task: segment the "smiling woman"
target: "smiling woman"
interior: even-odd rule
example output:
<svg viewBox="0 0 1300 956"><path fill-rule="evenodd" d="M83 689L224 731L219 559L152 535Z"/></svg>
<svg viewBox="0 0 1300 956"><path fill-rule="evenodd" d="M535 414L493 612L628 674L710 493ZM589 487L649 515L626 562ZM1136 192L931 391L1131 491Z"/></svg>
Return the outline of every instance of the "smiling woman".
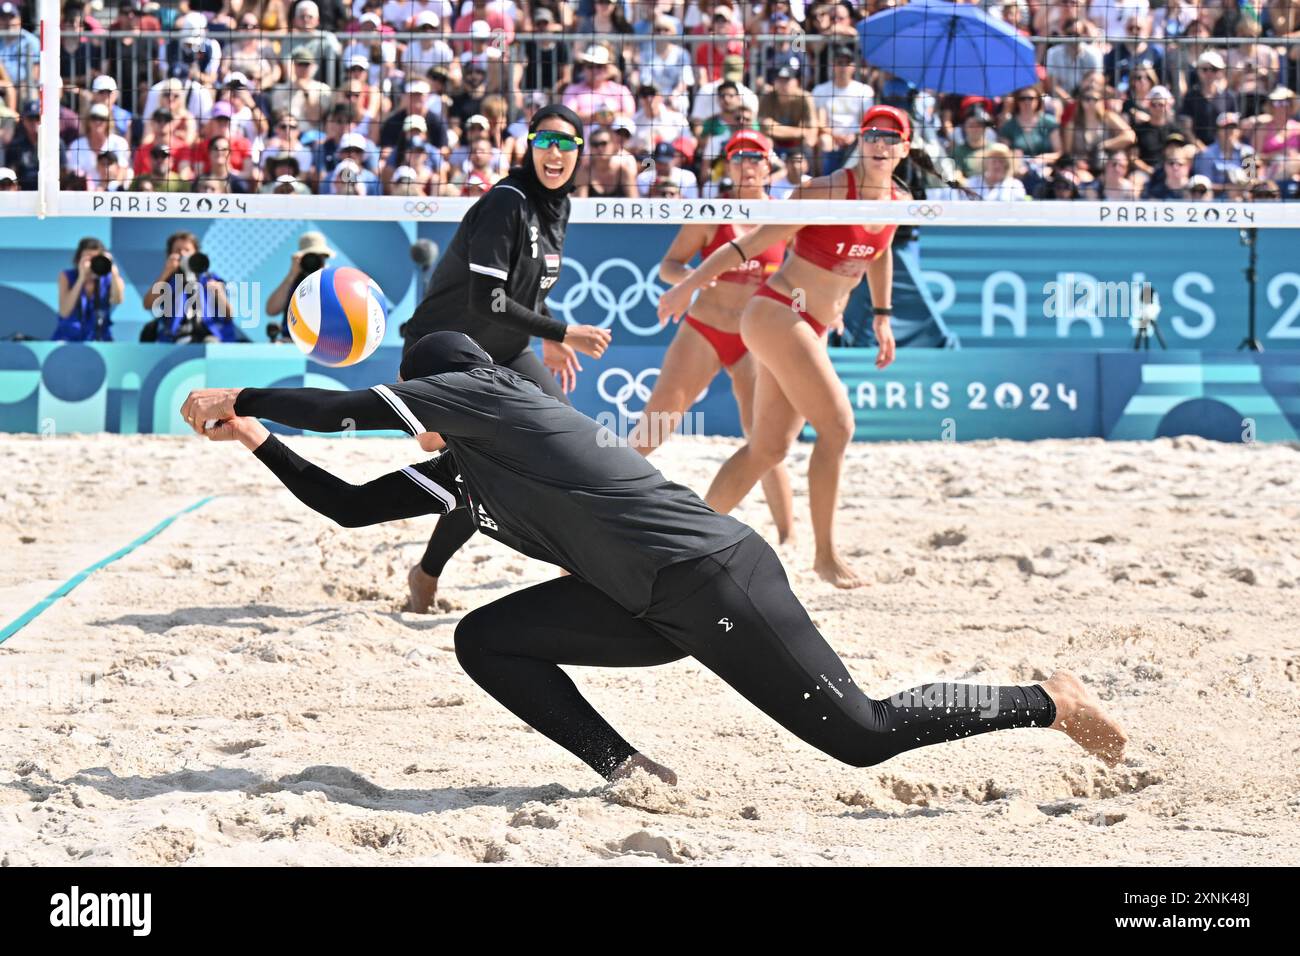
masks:
<svg viewBox="0 0 1300 956"><path fill-rule="evenodd" d="M599 359L610 341L610 332L591 326L569 325L551 315L545 303L547 291L559 277L569 214L569 200L583 148L580 119L566 107L555 105L538 110L530 123L524 160L469 209L432 277L428 292L403 330L407 350L431 331L458 331L472 336L496 362L532 380L545 392L561 399L573 388L579 366L577 351ZM420 563L409 572L410 610L426 613L433 602L444 566L472 535L475 527L461 511L441 518ZM533 335L542 339L542 360L530 348Z"/></svg>

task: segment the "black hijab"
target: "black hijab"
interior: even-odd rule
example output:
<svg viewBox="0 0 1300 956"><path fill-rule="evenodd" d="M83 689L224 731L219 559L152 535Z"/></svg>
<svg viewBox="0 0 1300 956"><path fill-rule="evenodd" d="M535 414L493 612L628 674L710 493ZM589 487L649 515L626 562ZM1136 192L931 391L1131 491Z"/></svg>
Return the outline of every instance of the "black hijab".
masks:
<svg viewBox="0 0 1300 956"><path fill-rule="evenodd" d="M474 340L464 333L449 331L438 331L423 336L406 352L401 361L399 373L404 381L455 371L464 371L476 368L493 366L493 360Z"/></svg>
<svg viewBox="0 0 1300 956"><path fill-rule="evenodd" d="M580 143L578 150L579 164L575 166L574 173L561 187L554 189L544 186L537 176L534 161L532 141L529 141L522 163L511 169L509 173L501 182L512 185L524 192L542 217L551 221L558 221L566 215L568 203L568 195L575 188L578 168L584 149L584 144ZM529 125L529 133L536 132L541 122L550 117L557 117L572 126L576 136L582 140L584 126L577 114L561 104L553 104L541 108L534 116Z"/></svg>

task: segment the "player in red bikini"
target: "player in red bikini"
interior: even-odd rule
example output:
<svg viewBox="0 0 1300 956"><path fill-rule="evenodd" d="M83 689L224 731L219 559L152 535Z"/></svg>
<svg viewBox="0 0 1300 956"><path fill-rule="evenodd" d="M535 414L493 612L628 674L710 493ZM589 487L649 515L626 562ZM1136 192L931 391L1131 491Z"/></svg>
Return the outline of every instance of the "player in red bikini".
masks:
<svg viewBox="0 0 1300 956"><path fill-rule="evenodd" d="M894 360L895 343L891 329L892 257L889 253L895 225L874 228L858 225L808 226L777 224L758 228L721 247L659 299L660 320L683 316L694 294L726 271L776 243L794 239L792 253L743 309L740 330L744 342L760 363L755 387L753 425L746 444L721 467L705 498L718 512L729 513L764 474L783 461L806 419L818 434L809 461L810 506L815 542L815 572L840 588L858 587L865 582L841 559L834 542L833 527L844 455L854 431L854 413L825 349L827 328L841 326L849 295L866 274L870 289L878 351L876 366L883 369ZM909 155L912 122L902 110L878 105L865 114L855 164L796 187L790 199L906 199L909 194L894 179L894 168ZM919 149L910 154L923 168L934 169Z"/></svg>
<svg viewBox="0 0 1300 956"><path fill-rule="evenodd" d="M628 443L647 457L675 431L685 413L722 368L730 374L744 432L750 433L757 366L739 335L741 314L750 298L778 270L785 256L785 242L777 242L717 276L715 282L701 291L667 351L653 391ZM698 254L703 261L721 247L746 234L745 228L726 224L684 224L666 254L658 273L663 281L676 284L692 272L689 262ZM759 131L740 131L725 146L729 175L736 185L738 199L764 200L770 172L771 141ZM760 478L781 543L789 541L793 530L792 499L789 476L781 462Z"/></svg>

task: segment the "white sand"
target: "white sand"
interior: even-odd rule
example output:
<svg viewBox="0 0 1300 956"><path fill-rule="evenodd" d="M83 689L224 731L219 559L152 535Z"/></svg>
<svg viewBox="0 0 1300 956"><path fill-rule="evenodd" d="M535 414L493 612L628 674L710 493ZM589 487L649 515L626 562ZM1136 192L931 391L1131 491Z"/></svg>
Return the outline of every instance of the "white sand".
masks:
<svg viewBox="0 0 1300 956"><path fill-rule="evenodd" d="M1231 447L1190 439L1141 444L1068 442L863 446L852 449L840 536L873 585L839 593L809 575L809 540L786 555L794 587L861 684L879 696L934 678L1029 683L1064 665L1078 671L1126 723L1132 742L1126 763L1109 770L1053 731L1023 729L912 752L874 769L847 769L795 740L692 661L650 670L574 670L595 703L634 744L680 773L677 790L639 779L608 788L581 763L508 715L460 672L452 651L453 627L463 612L555 572L477 537L449 568L441 613L427 618L400 613L406 568L418 558L433 519L353 531L335 527L296 503L242 447L163 437L0 438L0 623L7 622L71 575L207 493L226 495L89 580L0 648L0 865L81 862L88 864L565 863L1300 864L1300 626L1300 453L1295 447ZM294 440L300 452L356 481L420 457L409 440ZM669 475L701 490L732 446L725 441L678 440L658 460ZM741 516L769 531L762 501L750 502ZM801 516L807 446L794 463Z"/></svg>

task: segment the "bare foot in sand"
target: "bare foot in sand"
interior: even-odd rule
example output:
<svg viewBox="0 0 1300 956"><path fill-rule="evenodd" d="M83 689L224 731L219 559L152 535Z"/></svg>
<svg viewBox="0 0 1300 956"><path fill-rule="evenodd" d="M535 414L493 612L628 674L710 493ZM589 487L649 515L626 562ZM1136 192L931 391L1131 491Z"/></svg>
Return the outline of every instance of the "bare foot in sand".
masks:
<svg viewBox="0 0 1300 956"><path fill-rule="evenodd" d="M840 588L849 589L860 587L866 584L865 580L843 562L835 551L828 554L816 557L814 563L814 571L824 580Z"/></svg>
<svg viewBox="0 0 1300 956"><path fill-rule="evenodd" d="M437 593L439 578L429 575L417 564L409 570L408 577L409 597L406 610L413 613L429 614Z"/></svg>
<svg viewBox="0 0 1300 956"><path fill-rule="evenodd" d="M676 786L677 782L677 776L672 770L652 761L640 753L636 753L619 765L610 775L611 780L623 779L629 777L637 770L641 770L658 778L669 785Z"/></svg>
<svg viewBox="0 0 1300 956"><path fill-rule="evenodd" d="M1065 733L1086 750L1110 766L1115 766L1121 758L1128 738L1116 719L1105 710L1100 700L1070 671L1058 671L1041 684L1056 705L1057 715L1052 727Z"/></svg>

